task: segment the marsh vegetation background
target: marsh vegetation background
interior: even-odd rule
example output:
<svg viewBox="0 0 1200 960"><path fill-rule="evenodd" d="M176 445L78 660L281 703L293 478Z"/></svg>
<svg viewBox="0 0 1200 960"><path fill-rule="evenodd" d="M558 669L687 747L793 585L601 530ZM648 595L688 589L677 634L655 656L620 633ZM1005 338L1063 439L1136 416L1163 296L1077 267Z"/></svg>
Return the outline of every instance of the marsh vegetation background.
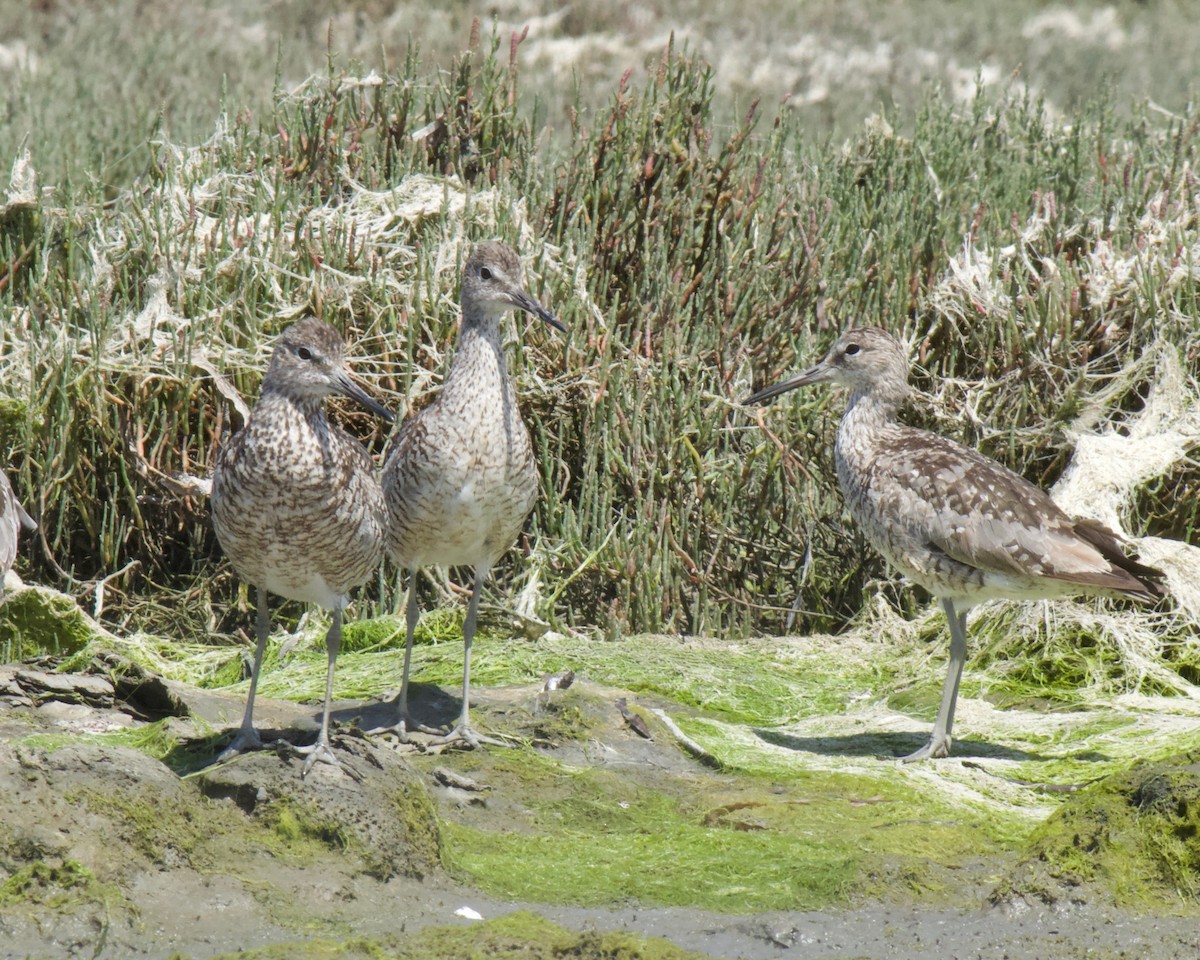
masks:
<svg viewBox="0 0 1200 960"><path fill-rule="evenodd" d="M1103 484L1074 494L1104 508L1133 536L1195 542L1200 474L1195 458L1200 256L1194 61L1200 30L1186 3L782 3L395 4L225 3L0 3L0 161L13 167L0 222L0 453L41 530L22 547L20 575L71 595L109 634L11 607L0 633L4 661L45 652L90 656L101 642L167 675L206 687L240 690L248 604L214 539L200 479L256 394L273 334L313 311L346 333L357 374L401 414L434 395L455 337L457 268L470 241L500 235L521 250L532 290L571 327L565 338L519 324L510 357L541 464L542 497L521 541L499 565L478 679L488 685L529 683L565 662L583 662L596 682L667 697L699 713L688 727L729 768L777 778L794 765L793 725L843 714L857 697L931 717L941 668L938 618L866 545L845 514L831 466L831 439L843 398L817 390L765 412L741 410L736 399L818 355L848 324L880 324L913 342L919 393L908 417L982 450L1047 488L1062 477L1084 435L1125 439ZM1166 611L1061 605L1054 616L1002 607L986 612L965 693L994 704L998 734L1054 754L1052 774L1070 780L1083 770L1070 736L1108 737L1102 772L1200 741L1192 711L1200 676L1196 598L1185 591ZM341 697L377 696L394 666L398 596L391 570L361 593L337 678ZM454 576L426 576L420 680L452 684L462 603ZM320 697L322 651L274 645L266 692L293 699ZM1168 713L1179 725L1148 729L1128 714L1021 731L1046 705ZM1058 801L1044 797L989 829L989 843L1013 852ZM1165 885L1192 899L1198 884L1174 849ZM340 419L379 452L384 428L346 408ZM841 874L818 894L784 894L774 905L837 897ZM463 841L455 863L476 879L499 867L472 861ZM747 730L780 728L766 759ZM297 605L284 611L299 633L319 634ZM640 634L716 638L695 649ZM960 770L956 798L989 794ZM738 642L786 634L813 635L806 643ZM721 908L762 907L751 895ZM839 642L821 636L868 624Z"/></svg>
<svg viewBox="0 0 1200 960"><path fill-rule="evenodd" d="M498 233L518 241L537 284L574 329L564 343L533 333L514 362L543 459L543 497L523 548L506 557L500 594L526 593L525 610L553 623L609 631L778 632L791 609L794 629L838 629L860 609L865 585L888 575L843 519L830 468L828 432L841 400L817 393L760 426L733 399L816 354L847 323L881 324L916 341L919 385L934 395L914 414L1046 485L1062 472L1072 449L1063 434L1104 385L1106 420L1136 412L1152 374L1129 372L1159 337L1194 361L1193 143L1186 78L1161 44L1189 49L1191 25L1174 4L973 7L946 3L918 23L907 4L753 5L725 21L702 5L498 5L474 37L468 8L356 5L332 15L311 5L118 5L12 5L5 10L8 93L0 150L17 161L37 203L5 208L4 443L42 522L42 540L29 552L34 578L69 585L109 577L101 610L111 623L196 636L229 631L233 583L220 562L203 498L181 498L162 475L207 475L219 440L239 423L234 397L253 398L270 336L307 309L334 321L356 346L359 371L397 408L420 404L435 390L455 325L453 265L465 241ZM1195 470L1183 461L1136 500L1131 530L1186 537L1195 524ZM387 583L367 595L367 612L393 608Z"/></svg>

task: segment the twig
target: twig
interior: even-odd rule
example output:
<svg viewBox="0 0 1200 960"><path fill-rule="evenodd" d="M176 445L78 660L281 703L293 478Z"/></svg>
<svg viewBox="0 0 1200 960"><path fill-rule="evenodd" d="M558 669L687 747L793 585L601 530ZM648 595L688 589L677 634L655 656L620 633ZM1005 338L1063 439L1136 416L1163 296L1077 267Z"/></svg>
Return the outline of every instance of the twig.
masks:
<svg viewBox="0 0 1200 960"><path fill-rule="evenodd" d="M974 761L964 760L961 765L966 768L977 769L984 773L997 779L1023 787L1030 788L1042 793L1052 794L1077 792L1103 778L1094 778L1084 782L1064 784L1047 783L1024 780L995 773L982 764Z"/></svg>
<svg viewBox="0 0 1200 960"><path fill-rule="evenodd" d="M104 607L105 589L110 582L141 566L141 560L134 559L118 570L104 577L89 584L75 596L77 601L90 592L94 592L95 600L94 599L92 618L98 620L101 616Z"/></svg>
<svg viewBox="0 0 1200 960"><path fill-rule="evenodd" d="M652 708L651 712L662 722L667 729L677 740L686 752L690 754L703 764L716 769L720 769L724 766L717 758L684 733L672 719L661 708Z"/></svg>

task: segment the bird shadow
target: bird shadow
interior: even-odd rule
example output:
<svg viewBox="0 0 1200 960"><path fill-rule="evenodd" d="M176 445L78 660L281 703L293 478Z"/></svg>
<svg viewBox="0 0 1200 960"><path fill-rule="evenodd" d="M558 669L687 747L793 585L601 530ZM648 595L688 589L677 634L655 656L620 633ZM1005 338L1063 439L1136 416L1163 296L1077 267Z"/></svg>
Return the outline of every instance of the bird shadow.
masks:
<svg viewBox="0 0 1200 960"><path fill-rule="evenodd" d="M752 731L763 741L785 749L831 756L873 757L884 760L896 760L917 750L928 741L928 733L889 733L871 732L815 737L802 737L763 728L756 728ZM1058 757L974 739L957 740L953 742L952 756L957 758L994 759L1035 762L1062 760ZM1071 756L1076 760L1094 762L1109 760L1108 755L1090 750Z"/></svg>
<svg viewBox="0 0 1200 960"><path fill-rule="evenodd" d="M320 703L305 705L280 703L270 705L260 701L255 727L266 749L275 750L306 746L314 742L320 727L323 707ZM236 728L232 727L202 736L182 739L167 754L163 761L181 776L198 772L218 762L222 752L236 736ZM411 683L409 690L409 718L412 723L426 727L450 729L457 720L461 709L461 699L433 684ZM357 729L361 731L389 726L395 719L390 696L380 700L343 702L334 706L330 713L331 733L341 728L343 733Z"/></svg>
<svg viewBox="0 0 1200 960"><path fill-rule="evenodd" d="M444 727L448 729L458 720L462 704L461 697L448 693L436 684L411 682L408 691L408 719L414 723L430 727ZM331 723L342 724L353 724L364 730L385 726L395 720L392 694L382 699L335 708L330 712ZM320 724L320 708L314 714L316 724Z"/></svg>

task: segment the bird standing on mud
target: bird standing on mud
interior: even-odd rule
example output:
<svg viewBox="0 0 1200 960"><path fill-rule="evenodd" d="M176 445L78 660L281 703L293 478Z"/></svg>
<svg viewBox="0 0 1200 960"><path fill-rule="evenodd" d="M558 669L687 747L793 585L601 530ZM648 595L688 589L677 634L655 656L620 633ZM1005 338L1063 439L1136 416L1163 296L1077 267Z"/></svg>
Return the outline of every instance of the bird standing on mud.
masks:
<svg viewBox="0 0 1200 960"><path fill-rule="evenodd" d="M293 600L315 603L333 612L332 624L327 634L328 666L321 730L315 743L298 751L308 755L302 771L306 775L316 761L338 764L329 744L328 728L335 662L340 645L342 613L348 602L348 592L371 576L382 562L386 507L373 460L358 441L328 421L324 401L332 394L345 395L390 422L395 418L352 380L344 364L342 338L330 325L310 316L289 327L277 340L258 400L246 425L221 449L213 476L211 503L216 535L240 578L256 587L257 643L245 713L239 732L220 760L263 745L253 725L254 700L269 627L268 592Z"/></svg>
<svg viewBox="0 0 1200 960"><path fill-rule="evenodd" d="M469 721L470 659L480 594L493 564L515 541L538 496L538 480L529 433L520 415L515 388L508 372L499 323L509 309L524 310L564 333L567 327L523 289L520 261L511 247L499 242L483 242L474 247L463 270L461 290L462 325L455 357L436 400L405 420L387 454L382 481L388 510L387 551L395 563L409 571L406 645L401 689L393 702L395 721L373 732L393 731L406 736L408 683L414 630L419 616L416 591L417 569L428 564L472 566L475 575L464 627L464 665L461 715L454 729L435 744L460 743L473 748L487 739L472 731Z"/></svg>
<svg viewBox="0 0 1200 960"><path fill-rule="evenodd" d="M757 404L804 385L829 382L851 389L848 406L839 426L834 452L838 481L850 511L871 543L894 567L938 598L946 615L951 635L949 669L930 741L903 761L948 756L956 701L967 650L965 614L972 605L992 598L1041 599L1072 595L1123 595L1149 601L1163 596L1162 573L1126 557L1118 536L1096 520L1072 520L1041 490L992 459L941 436L897 422L897 410L909 394L907 354L901 342L878 327L846 331L818 365L749 397L743 403Z"/></svg>

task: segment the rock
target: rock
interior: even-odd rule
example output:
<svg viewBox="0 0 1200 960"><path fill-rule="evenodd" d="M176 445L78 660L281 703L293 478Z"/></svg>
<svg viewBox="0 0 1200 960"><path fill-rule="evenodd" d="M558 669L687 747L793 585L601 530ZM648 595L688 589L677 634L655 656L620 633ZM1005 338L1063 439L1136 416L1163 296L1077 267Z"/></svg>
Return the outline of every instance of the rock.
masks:
<svg viewBox="0 0 1200 960"><path fill-rule="evenodd" d="M80 703L100 707L107 707L113 704L115 691L112 682L105 677L90 675L49 673L37 670L19 669L15 673L15 679L23 691L39 704L48 700L59 700L70 703Z"/></svg>
<svg viewBox="0 0 1200 960"><path fill-rule="evenodd" d="M440 863L440 838L435 812L421 776L394 750L359 738L333 736L340 767L318 763L304 780L299 777L303 759L265 751L248 754L203 771L194 778L206 797L231 800L250 816L273 820L284 810L298 831L360 856L367 874L384 881L393 876L424 877Z"/></svg>

